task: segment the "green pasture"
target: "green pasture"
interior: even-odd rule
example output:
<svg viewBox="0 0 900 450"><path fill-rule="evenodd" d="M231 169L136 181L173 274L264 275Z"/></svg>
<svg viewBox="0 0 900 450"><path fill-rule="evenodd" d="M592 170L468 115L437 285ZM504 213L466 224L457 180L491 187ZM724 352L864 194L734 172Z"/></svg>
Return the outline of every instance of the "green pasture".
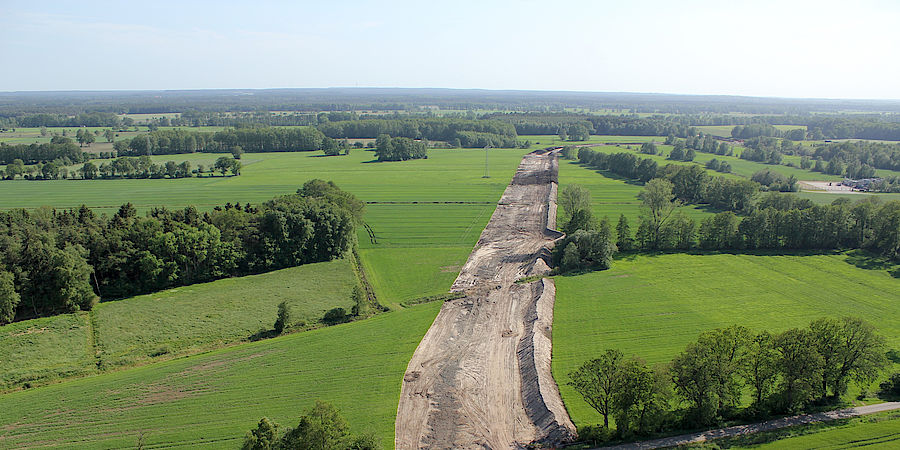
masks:
<svg viewBox="0 0 900 450"><path fill-rule="evenodd" d="M628 219L633 233L637 230L640 211L641 200L637 197L643 189L643 184L634 180L628 180L606 171L598 171L582 165L575 161L560 159L559 170L560 190L564 189L566 185L573 184L582 185L590 191L594 216L599 219L608 217L613 228L616 224L620 214L624 214ZM691 205L678 208L682 213L699 221L715 212L705 207ZM561 209L557 212L560 218L563 213Z"/></svg>
<svg viewBox="0 0 900 450"><path fill-rule="evenodd" d="M0 389L18 386L25 382L40 381L96 372L98 368L107 369L161 357L169 357L247 340L257 333L271 330L276 319L277 305L283 301L291 306L294 326L313 325L330 309L340 306L349 311L352 306L351 289L357 281L350 262L346 259L331 262L311 264L267 273L192 285L116 301L102 302L89 313L68 314L19 322L0 327Z"/></svg>
<svg viewBox="0 0 900 450"><path fill-rule="evenodd" d="M617 258L610 270L579 275L556 277L557 295L554 316L552 371L567 409L575 424L581 426L600 422L602 418L567 384L569 372L608 349L618 349L629 355L637 355L652 364L668 362L702 331L737 324L756 330L780 331L792 327L802 327L818 317L852 315L869 320L887 340L889 348L900 349L900 314L897 309L900 266L884 267L860 252L844 254L799 255L733 254L683 254L629 255Z"/></svg>
<svg viewBox="0 0 900 450"><path fill-rule="evenodd" d="M785 437L755 446L753 439L747 439L750 443L746 446L761 449L802 449L845 448L864 447L870 449L896 449L900 438L900 413L894 412L870 417L864 417L852 420L843 420L818 426L812 426L802 427L798 430L788 430L799 435Z"/></svg>
<svg viewBox="0 0 900 450"><path fill-rule="evenodd" d="M246 344L198 355L7 394L0 396L0 447L113 448L136 447L142 434L144 448L205 446L215 448L237 448L248 430L264 415L283 426L296 427L299 417L318 399L334 404L348 421L354 433L373 431L387 449L393 447L394 424L402 378L412 353L431 324L440 307L436 302L387 313L369 319Z"/></svg>
<svg viewBox="0 0 900 450"><path fill-rule="evenodd" d="M900 437L900 413L894 411L858 417L789 427L774 431L749 434L732 438L715 439L709 442L686 446L686 448L708 448L712 449L743 448L811 449L864 447L878 449L896 449L896 442Z"/></svg>

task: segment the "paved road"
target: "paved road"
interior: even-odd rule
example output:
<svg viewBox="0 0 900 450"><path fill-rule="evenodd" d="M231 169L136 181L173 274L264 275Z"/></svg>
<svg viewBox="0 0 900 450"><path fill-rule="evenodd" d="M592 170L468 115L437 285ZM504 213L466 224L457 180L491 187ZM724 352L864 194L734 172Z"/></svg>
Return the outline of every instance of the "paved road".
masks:
<svg viewBox="0 0 900 450"><path fill-rule="evenodd" d="M702 442L709 440L727 437L732 437L746 434L770 431L792 426L847 418L887 411L900 409L900 401L878 404L820 413L799 415L753 424L737 426L653 440L632 443L606 448L617 449L650 449L663 448Z"/></svg>

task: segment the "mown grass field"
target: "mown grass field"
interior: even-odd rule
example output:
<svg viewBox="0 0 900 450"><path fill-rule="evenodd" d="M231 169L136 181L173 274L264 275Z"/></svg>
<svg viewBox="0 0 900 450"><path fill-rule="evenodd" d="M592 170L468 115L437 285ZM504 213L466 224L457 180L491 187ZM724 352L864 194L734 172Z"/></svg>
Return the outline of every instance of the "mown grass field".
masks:
<svg viewBox="0 0 900 450"><path fill-rule="evenodd" d="M193 356L4 395L0 396L0 447L114 448L136 446L142 433L145 448L209 446L215 448L238 448L246 432L264 415L284 426L296 427L300 416L318 399L337 405L355 433L370 431L376 434L386 448L392 448L394 424L402 378L413 351L437 314L440 303L430 303L380 315L370 319L280 337Z"/></svg>
<svg viewBox="0 0 900 450"><path fill-rule="evenodd" d="M900 413L895 411L850 419L845 419L788 428L772 432L767 432L726 439L715 440L709 443L695 445L688 448L752 448L775 449L803 449L846 448L861 447L879 449L895 449L900 438Z"/></svg>
<svg viewBox="0 0 900 450"><path fill-rule="evenodd" d="M242 341L261 331L271 330L276 319L277 305L284 300L292 308L293 325L313 325L331 308L342 307L349 311L352 306L351 289L357 282L349 260L338 260L332 262L312 264L262 274L192 285L122 300L100 303L89 313L69 314L20 322L0 327L0 389L17 386L24 382L39 381L98 372L98 367L106 369L162 357L169 357Z"/></svg>
<svg viewBox="0 0 900 450"><path fill-rule="evenodd" d="M568 385L568 373L584 362L611 348L636 355L654 364L668 362L702 331L737 324L756 330L780 331L792 327L802 327L818 317L852 315L869 320L887 340L888 348L900 349L900 313L896 307L900 296L900 280L896 279L897 268L866 269L859 267L871 262L857 253L819 255L681 254L635 255L616 259L611 270L556 278L557 294L554 317L552 370L567 409L576 425L596 424L603 419Z"/></svg>

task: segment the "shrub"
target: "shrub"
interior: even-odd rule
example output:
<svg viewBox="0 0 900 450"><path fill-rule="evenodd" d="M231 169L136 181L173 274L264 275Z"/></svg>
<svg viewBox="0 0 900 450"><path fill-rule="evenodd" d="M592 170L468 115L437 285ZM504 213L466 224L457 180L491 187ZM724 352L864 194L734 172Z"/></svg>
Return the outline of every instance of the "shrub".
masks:
<svg viewBox="0 0 900 450"><path fill-rule="evenodd" d="M334 324L346 322L348 318L345 309L340 307L336 307L326 312L322 320L325 324Z"/></svg>
<svg viewBox="0 0 900 450"><path fill-rule="evenodd" d="M885 381L880 384L880 394L890 396L900 396L900 371L891 375L889 379Z"/></svg>
<svg viewBox="0 0 900 450"><path fill-rule="evenodd" d="M277 317L274 327L276 334L280 334L289 326L291 319L291 313L290 308L285 302L281 302L278 306L278 310Z"/></svg>

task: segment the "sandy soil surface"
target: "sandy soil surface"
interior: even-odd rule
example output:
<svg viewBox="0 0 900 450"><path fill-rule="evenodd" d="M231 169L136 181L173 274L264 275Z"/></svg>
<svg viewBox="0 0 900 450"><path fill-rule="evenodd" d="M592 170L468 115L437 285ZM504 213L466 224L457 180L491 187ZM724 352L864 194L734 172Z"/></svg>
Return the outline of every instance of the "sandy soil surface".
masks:
<svg viewBox="0 0 900 450"><path fill-rule="evenodd" d="M541 154L536 152L525 156L474 250L450 290L465 293L465 297L445 303L411 359L403 382L397 416L395 446L399 449L428 448L517 448L532 444L554 445L572 439L575 429L564 408L556 385L550 374L551 341L550 336L555 288L551 280L515 284L517 279L549 270L543 258L549 254L547 248L562 234L555 231L557 158L555 154Z"/></svg>
<svg viewBox="0 0 900 450"><path fill-rule="evenodd" d="M869 414L900 409L900 402L888 402L879 404L826 412L794 416L753 424L737 426L647 441L638 442L605 448L616 449L651 449L672 447L702 442L714 439L775 430L786 427L847 418Z"/></svg>
<svg viewBox="0 0 900 450"><path fill-rule="evenodd" d="M855 190L848 186L841 185L840 182L814 181L798 181L802 189L809 189L809 192L834 193L851 194L863 194L863 192Z"/></svg>

